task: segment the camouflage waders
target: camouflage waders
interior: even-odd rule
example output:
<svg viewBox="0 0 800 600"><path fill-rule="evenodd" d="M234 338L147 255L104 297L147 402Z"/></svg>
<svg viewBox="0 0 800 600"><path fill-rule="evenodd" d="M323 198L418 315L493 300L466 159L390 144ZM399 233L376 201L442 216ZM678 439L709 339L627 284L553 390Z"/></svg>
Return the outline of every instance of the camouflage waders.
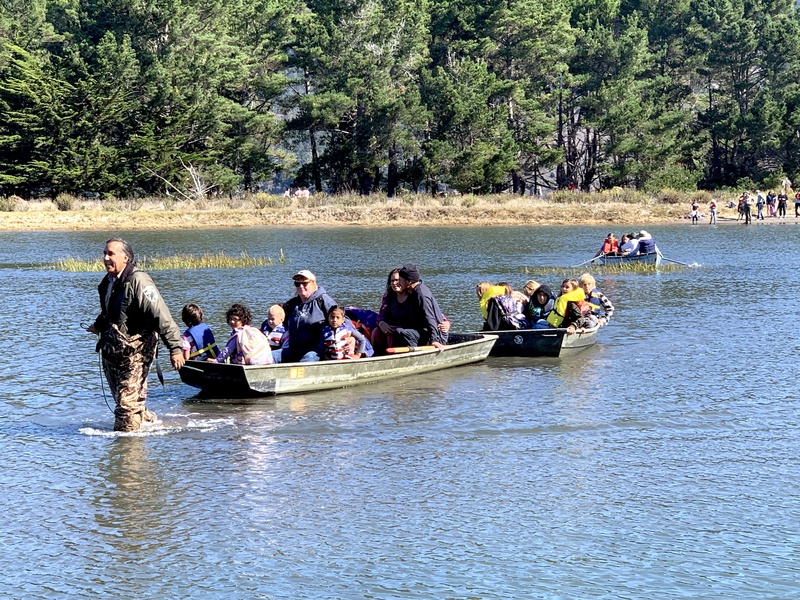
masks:
<svg viewBox="0 0 800 600"><path fill-rule="evenodd" d="M156 332L138 334L130 337L120 332L115 324L101 336L101 345L103 361L103 369L116 405L114 430L127 432L139 431L142 421L155 421L155 415L146 409L145 404L148 389L147 378L158 346L158 336Z"/></svg>

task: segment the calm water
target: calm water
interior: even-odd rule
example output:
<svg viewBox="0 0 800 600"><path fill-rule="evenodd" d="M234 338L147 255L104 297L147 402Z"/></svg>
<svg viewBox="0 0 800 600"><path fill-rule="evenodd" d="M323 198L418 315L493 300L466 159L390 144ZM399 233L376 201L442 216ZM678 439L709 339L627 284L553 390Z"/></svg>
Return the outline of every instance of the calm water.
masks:
<svg viewBox="0 0 800 600"><path fill-rule="evenodd" d="M163 389L152 375L150 404L164 423L147 435L116 436L105 400L93 338L79 327L96 315L98 275L38 270L35 265L64 258L96 258L111 233L0 233L0 337L6 344L0 371L0 500L6 514L0 522L0 597L339 598L790 598L800 595L800 489L797 313L794 300L800 287L800 227L786 226L649 227L666 257L703 266L676 272L598 278L618 312L596 347L568 360L498 360L385 384L274 399L255 406L200 405L162 358L167 383ZM235 231L137 232L126 235L140 254L218 251L277 257L282 248L291 263L246 271L155 272L154 277L176 318L184 302L199 302L220 339L225 339L224 310L235 300L249 303L260 321L270 303L289 299L293 271L310 267L338 302L377 308L390 266L415 261L458 331L479 327L474 286L480 280L525 282L524 267L575 265L599 248L606 228L565 228L239 230ZM557 286L559 276L539 278Z"/></svg>

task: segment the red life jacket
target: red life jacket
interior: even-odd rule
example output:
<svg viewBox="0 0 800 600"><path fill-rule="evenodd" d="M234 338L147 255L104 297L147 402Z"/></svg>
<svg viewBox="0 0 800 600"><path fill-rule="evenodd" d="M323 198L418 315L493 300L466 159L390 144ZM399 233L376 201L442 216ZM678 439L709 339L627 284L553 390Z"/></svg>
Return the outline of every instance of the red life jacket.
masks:
<svg viewBox="0 0 800 600"><path fill-rule="evenodd" d="M602 249L603 254L618 253L619 249L619 245L617 240L610 241L606 239L603 244Z"/></svg>

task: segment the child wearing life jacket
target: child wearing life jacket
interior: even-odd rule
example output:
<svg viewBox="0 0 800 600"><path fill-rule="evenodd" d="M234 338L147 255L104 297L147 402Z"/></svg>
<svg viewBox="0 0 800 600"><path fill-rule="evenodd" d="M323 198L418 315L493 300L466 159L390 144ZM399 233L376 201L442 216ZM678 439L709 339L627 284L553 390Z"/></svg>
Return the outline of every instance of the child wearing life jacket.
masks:
<svg viewBox="0 0 800 600"><path fill-rule="evenodd" d="M489 300L493 297L503 295L505 294L505 286L498 284L496 285L489 282L482 282L476 285L476 293L479 300L479 304L484 320L488 318L488 308Z"/></svg>
<svg viewBox="0 0 800 600"><path fill-rule="evenodd" d="M578 330L582 331L588 328L593 328L597 326L598 320L592 313L592 306L586 299L585 292L579 285L579 281L571 277L562 281L561 293L555 300L554 307L547 319L548 323L555 328L566 327L569 333L573 333Z"/></svg>
<svg viewBox="0 0 800 600"><path fill-rule="evenodd" d="M607 325L613 315L615 309L611 302L601 291L596 288L596 280L590 273L583 273L578 280L580 287L585 291L586 299L592 306L592 313L597 319L599 326Z"/></svg>
<svg viewBox="0 0 800 600"><path fill-rule="evenodd" d="M213 333L207 324L203 322L203 311L197 304L189 303L184 306L181 313L182 321L189 327L182 336L182 349L185 360L198 360L215 359L219 352Z"/></svg>
<svg viewBox="0 0 800 600"><path fill-rule="evenodd" d="M225 347L216 358L216 362L226 362L229 358L231 363L247 365L267 365L273 363L272 351L266 336L258 329L250 325L252 318L249 308L245 305L236 303L229 308L226 314L226 320L232 331ZM208 361L213 362L214 358Z"/></svg>
<svg viewBox="0 0 800 600"><path fill-rule="evenodd" d="M261 325L261 330L266 336L273 351L282 347L288 336L288 334L283 324L285 319L285 311L280 305L276 304L270 307L267 314L267 319Z"/></svg>
<svg viewBox="0 0 800 600"><path fill-rule="evenodd" d="M366 351L366 345L367 341L364 335L359 332L345 321L345 312L343 308L334 305L328 313L328 325L322 328L319 355L325 360L356 359L361 357Z"/></svg>

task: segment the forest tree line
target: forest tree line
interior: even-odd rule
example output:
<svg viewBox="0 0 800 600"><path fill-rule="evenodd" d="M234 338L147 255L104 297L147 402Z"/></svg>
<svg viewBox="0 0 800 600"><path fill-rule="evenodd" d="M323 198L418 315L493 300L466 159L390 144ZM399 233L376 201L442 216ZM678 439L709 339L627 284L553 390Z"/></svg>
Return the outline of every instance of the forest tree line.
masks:
<svg viewBox="0 0 800 600"><path fill-rule="evenodd" d="M444 184L463 192L537 193L543 189L712 189L760 183L777 174L800 177L800 24L793 0L153 0L7 0L0 5L0 194L28 197L87 192L124 197L136 194L223 193L254 189L277 178L329 192L388 193Z"/></svg>

